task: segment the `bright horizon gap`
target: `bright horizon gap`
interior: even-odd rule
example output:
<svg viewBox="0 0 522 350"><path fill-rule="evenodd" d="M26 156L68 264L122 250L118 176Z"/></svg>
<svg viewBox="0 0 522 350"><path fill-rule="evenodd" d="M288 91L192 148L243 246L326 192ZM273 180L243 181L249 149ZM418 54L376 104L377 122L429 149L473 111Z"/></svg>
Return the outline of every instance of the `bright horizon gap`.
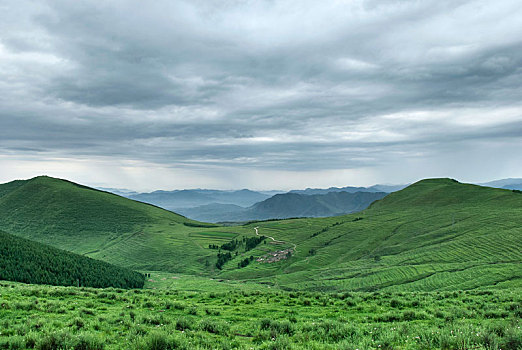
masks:
<svg viewBox="0 0 522 350"><path fill-rule="evenodd" d="M280 191L284 192L292 190L303 190L309 188L327 189L333 187L341 188L344 187L369 187L377 185L408 185L424 179L435 178L451 178L463 183L477 184L486 183L493 181L507 179L517 179L522 177L517 175L488 178L486 179L482 178L464 179L447 175L419 177L410 181L388 183L382 182L373 182L375 183L363 182L354 183L348 182L339 182L327 184L286 186L277 188L275 187L219 187L203 186L199 185L182 187L169 186L167 182L161 187L149 187L124 186L116 181L110 182L103 182L88 180L78 179L52 172L30 175L6 176L4 171L0 177L0 182L5 183L16 180L27 180L39 176L46 176L71 181L76 183L94 188L102 188L120 190L126 190L143 193L147 192L160 191L191 190L205 189L210 190L235 191L246 189L254 191Z"/></svg>

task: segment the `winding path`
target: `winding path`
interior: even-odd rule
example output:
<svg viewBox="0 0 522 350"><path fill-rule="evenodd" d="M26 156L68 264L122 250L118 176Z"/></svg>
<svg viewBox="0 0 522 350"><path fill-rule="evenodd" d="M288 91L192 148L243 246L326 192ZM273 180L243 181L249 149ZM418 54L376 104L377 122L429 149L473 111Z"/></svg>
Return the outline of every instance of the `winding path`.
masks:
<svg viewBox="0 0 522 350"><path fill-rule="evenodd" d="M293 245L294 248L293 248L296 253L297 251L297 245L291 242L281 241L282 240L277 240L274 238L270 236L265 236L273 241L277 243L287 243ZM254 229L257 236L261 236L258 231L259 227L255 227Z"/></svg>

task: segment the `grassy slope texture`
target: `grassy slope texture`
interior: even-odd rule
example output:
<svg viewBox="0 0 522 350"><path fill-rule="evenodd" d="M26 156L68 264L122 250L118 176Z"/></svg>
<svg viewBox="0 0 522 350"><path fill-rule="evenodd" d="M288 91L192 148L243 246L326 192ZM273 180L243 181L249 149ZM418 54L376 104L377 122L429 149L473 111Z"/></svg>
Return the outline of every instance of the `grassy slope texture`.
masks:
<svg viewBox="0 0 522 350"><path fill-rule="evenodd" d="M478 291L399 293L375 292L325 293L268 291L240 292L232 289L222 293L212 292L182 292L175 290L132 290L37 286L31 286L0 282L0 349L27 349L129 350L212 349L268 349L319 350L392 349L415 350L437 349L516 350L522 348L522 331L520 327L521 295L510 291Z"/></svg>
<svg viewBox="0 0 522 350"><path fill-rule="evenodd" d="M61 180L45 177L0 185L0 229L15 234L132 269L180 273L236 280L246 280L289 289L319 291L370 291L374 290L399 291L422 291L485 288L520 288L522 279L520 265L522 261L522 194L513 191L462 184L450 179L436 179L424 180L391 194L359 213L329 218L301 219L261 222L235 227L206 227L169 211ZM219 251L209 247L224 244L231 240L243 242L246 238L255 236L255 227L269 239L250 250L241 245L231 251L231 258L219 270L215 267ZM292 249L290 258L271 263L258 262L257 257L286 248ZM247 266L240 267L247 257L249 261Z"/></svg>
<svg viewBox="0 0 522 350"><path fill-rule="evenodd" d="M134 201L109 193L93 189L63 180L43 176L27 180L14 181L0 186L0 229L6 232L43 243L136 270L184 271L188 273L198 272L205 266L204 261L196 262L210 253L188 237L189 233L205 228L186 226L199 224L184 217L151 205Z"/></svg>
<svg viewBox="0 0 522 350"><path fill-rule="evenodd" d="M292 289L333 291L338 290L367 291L375 290L400 291L422 291L485 288L519 288L522 284L522 226L522 194L508 190L490 188L460 183L450 179L430 179L420 181L373 204L363 212L339 217L316 219L301 219L254 223L249 227L259 226L259 233L287 242L276 249L297 245L291 258L274 263L254 263L242 269L237 269L238 258L224 265L221 277L226 278L246 279ZM248 254L259 255L269 245L261 245Z"/></svg>
<svg viewBox="0 0 522 350"><path fill-rule="evenodd" d="M96 287L142 288L144 284L144 276L136 272L55 248L5 233L0 230L0 279L35 284L46 284L67 286L78 285Z"/></svg>

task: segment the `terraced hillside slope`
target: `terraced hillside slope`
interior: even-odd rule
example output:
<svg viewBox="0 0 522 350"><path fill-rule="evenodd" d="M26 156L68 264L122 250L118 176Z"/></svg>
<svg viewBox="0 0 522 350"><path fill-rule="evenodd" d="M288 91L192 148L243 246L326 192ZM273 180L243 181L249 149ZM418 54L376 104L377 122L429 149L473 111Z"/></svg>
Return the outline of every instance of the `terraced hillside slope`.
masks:
<svg viewBox="0 0 522 350"><path fill-rule="evenodd" d="M182 216L151 205L134 201L109 193L82 186L68 181L43 176L28 180L14 181L0 186L0 229L12 234L129 268L143 270L181 271L189 273L201 272L205 267L205 256L212 254L200 245L197 240L190 238L188 234L209 229L200 227L199 223L189 220Z"/></svg>
<svg viewBox="0 0 522 350"><path fill-rule="evenodd" d="M291 256L272 263L257 262L241 269L235 267L240 260L236 258L224 265L221 278L247 279L291 289L322 290L386 290L390 291L415 290L423 291L467 289L486 287L522 287L522 194L515 191L489 188L460 183L449 179L431 179L417 182L403 190L393 193L371 205L368 209L360 213L332 218L287 220L252 223L249 227L258 229L259 234L270 236L279 241L276 245L260 245L252 255L259 256L270 251L291 249Z"/></svg>
<svg viewBox="0 0 522 350"><path fill-rule="evenodd" d="M0 231L0 280L6 280L26 283L68 286L83 286L103 288L109 287L124 288L142 288L145 280L142 274L93 259L18 237Z"/></svg>

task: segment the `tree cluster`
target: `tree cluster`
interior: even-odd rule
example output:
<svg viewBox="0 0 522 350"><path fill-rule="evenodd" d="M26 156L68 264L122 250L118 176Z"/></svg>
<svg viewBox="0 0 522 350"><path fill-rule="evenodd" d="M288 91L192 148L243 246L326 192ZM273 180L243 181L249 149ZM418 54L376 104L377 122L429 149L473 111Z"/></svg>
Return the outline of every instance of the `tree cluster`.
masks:
<svg viewBox="0 0 522 350"><path fill-rule="evenodd" d="M239 245L241 243L237 240L235 239L221 245L221 249L231 251L235 250Z"/></svg>
<svg viewBox="0 0 522 350"><path fill-rule="evenodd" d="M126 288L142 288L144 284L144 276L139 273L107 263L18 237L0 231L0 279L33 284L43 284L67 286L82 286L103 288L107 287Z"/></svg>
<svg viewBox="0 0 522 350"><path fill-rule="evenodd" d="M319 231L316 232L311 235L311 238L318 236L318 235L327 231L331 228L339 225L343 223L344 222L336 222L332 224L326 227L325 227ZM358 219L354 220L352 221L355 221L360 220Z"/></svg>
<svg viewBox="0 0 522 350"><path fill-rule="evenodd" d="M245 258L245 259L238 263L238 268L242 268L248 266L250 262L254 260L254 257L252 256L248 257L250 258Z"/></svg>
<svg viewBox="0 0 522 350"><path fill-rule="evenodd" d="M248 238L244 236L242 240L235 239L223 244L219 247L215 244L209 244L209 249L218 249L220 250L217 255L217 261L215 265L217 269L222 269L225 263L232 259L232 254L230 253L244 245L246 252L253 249L259 244L267 238L266 236L259 236L257 237L252 237ZM247 258L238 263L238 267L245 267L254 259L252 255L251 258ZM227 253L222 253L220 249L228 251ZM238 253L236 250L235 257Z"/></svg>
<svg viewBox="0 0 522 350"><path fill-rule="evenodd" d="M248 251L255 248L256 246L266 239L266 237L264 236L260 236L258 237L245 238L244 240L245 246L245 251Z"/></svg>
<svg viewBox="0 0 522 350"><path fill-rule="evenodd" d="M232 255L230 252L224 253L219 252L217 256L216 268L220 269L221 270L224 264L228 261L232 259Z"/></svg>

